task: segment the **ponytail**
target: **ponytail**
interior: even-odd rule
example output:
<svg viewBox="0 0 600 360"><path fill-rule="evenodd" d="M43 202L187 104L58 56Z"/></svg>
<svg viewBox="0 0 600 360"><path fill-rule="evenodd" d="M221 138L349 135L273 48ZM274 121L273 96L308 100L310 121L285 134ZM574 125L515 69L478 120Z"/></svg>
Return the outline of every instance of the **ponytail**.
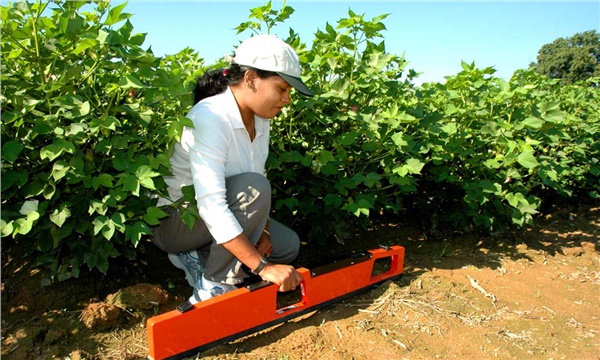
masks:
<svg viewBox="0 0 600 360"><path fill-rule="evenodd" d="M276 73L252 68L247 66L241 66L237 64L231 64L230 68L219 69L215 70L208 70L200 77L196 81L194 92L194 104L208 97L219 94L225 91L229 85L235 85L242 81L246 71L251 70L255 70L260 78L265 78L276 75Z"/></svg>
<svg viewBox="0 0 600 360"><path fill-rule="evenodd" d="M219 69L215 70L209 70L205 72L202 76L198 78L195 85L194 94L194 104L195 104L205 98L219 94L226 90L226 89L229 84L229 73L228 69Z"/></svg>

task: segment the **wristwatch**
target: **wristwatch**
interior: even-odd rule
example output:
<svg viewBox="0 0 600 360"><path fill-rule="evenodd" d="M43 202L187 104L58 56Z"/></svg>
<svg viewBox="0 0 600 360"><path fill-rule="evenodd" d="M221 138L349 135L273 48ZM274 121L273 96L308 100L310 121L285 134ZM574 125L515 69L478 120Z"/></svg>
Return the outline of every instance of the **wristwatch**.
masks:
<svg viewBox="0 0 600 360"><path fill-rule="evenodd" d="M259 275L259 274L267 264L268 260L268 258L266 254L263 254L257 267L253 270L250 271L255 275Z"/></svg>

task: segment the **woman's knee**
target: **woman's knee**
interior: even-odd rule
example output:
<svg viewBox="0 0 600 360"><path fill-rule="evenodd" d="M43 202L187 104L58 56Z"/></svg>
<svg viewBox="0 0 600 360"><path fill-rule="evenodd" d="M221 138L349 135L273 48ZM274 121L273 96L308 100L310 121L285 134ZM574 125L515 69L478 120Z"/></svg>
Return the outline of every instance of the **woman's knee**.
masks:
<svg viewBox="0 0 600 360"><path fill-rule="evenodd" d="M300 240L298 235L294 232L292 232L293 234L292 238L289 241L287 259L287 261L285 262L289 263L293 262L298 256L300 251Z"/></svg>
<svg viewBox="0 0 600 360"><path fill-rule="evenodd" d="M226 184L227 188L231 190L243 191L248 189L252 189L258 192L263 193L271 193L271 186L269 180L263 175L258 173L252 172L245 172L247 173L242 173L226 178Z"/></svg>
<svg viewBox="0 0 600 360"><path fill-rule="evenodd" d="M272 236L271 240L273 247L272 261L279 263L286 263L288 264L292 262L298 257L300 250L300 240L297 233L286 226L271 218L270 223L270 228Z"/></svg>
<svg viewBox="0 0 600 360"><path fill-rule="evenodd" d="M152 235L151 239L154 244L162 250L169 253L177 253L186 252L198 249L212 243L212 237L204 222L200 219L196 219L193 229L190 230L181 218L180 210L170 206L165 208L165 212L169 215L161 220L160 224L152 229Z"/></svg>
<svg viewBox="0 0 600 360"><path fill-rule="evenodd" d="M269 198L271 195L271 186L270 182L264 175L256 173L250 173L249 177L250 177L251 182L252 186L254 189L262 194L268 194Z"/></svg>
<svg viewBox="0 0 600 360"><path fill-rule="evenodd" d="M239 194L244 194L247 203L254 203L263 202L270 207L271 195L271 186L269 180L262 174L251 172L235 175L226 179L226 184L228 195L236 198L231 201L239 200Z"/></svg>

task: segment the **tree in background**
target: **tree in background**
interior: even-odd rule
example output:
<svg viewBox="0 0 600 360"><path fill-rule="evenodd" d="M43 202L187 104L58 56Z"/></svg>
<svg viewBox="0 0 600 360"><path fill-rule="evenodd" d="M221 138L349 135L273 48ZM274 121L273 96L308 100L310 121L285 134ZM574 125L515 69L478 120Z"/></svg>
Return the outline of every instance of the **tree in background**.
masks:
<svg viewBox="0 0 600 360"><path fill-rule="evenodd" d="M582 33L578 33L569 38L560 38L549 44L544 44L538 53L537 62L532 64L538 73L553 78L561 79L564 84L570 84L593 77L600 77L600 34L594 30L590 30Z"/></svg>

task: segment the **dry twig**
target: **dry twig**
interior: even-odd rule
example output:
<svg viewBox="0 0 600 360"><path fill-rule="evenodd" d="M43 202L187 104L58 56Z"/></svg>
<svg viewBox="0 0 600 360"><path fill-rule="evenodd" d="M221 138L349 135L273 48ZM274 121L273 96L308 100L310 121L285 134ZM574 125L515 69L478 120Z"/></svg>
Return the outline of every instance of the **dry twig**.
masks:
<svg viewBox="0 0 600 360"><path fill-rule="evenodd" d="M491 293L487 291L477 283L477 281L468 275L467 276L470 281L471 286L482 293L486 297L487 297L491 298L493 306L497 307L496 301L497 301L493 293Z"/></svg>

